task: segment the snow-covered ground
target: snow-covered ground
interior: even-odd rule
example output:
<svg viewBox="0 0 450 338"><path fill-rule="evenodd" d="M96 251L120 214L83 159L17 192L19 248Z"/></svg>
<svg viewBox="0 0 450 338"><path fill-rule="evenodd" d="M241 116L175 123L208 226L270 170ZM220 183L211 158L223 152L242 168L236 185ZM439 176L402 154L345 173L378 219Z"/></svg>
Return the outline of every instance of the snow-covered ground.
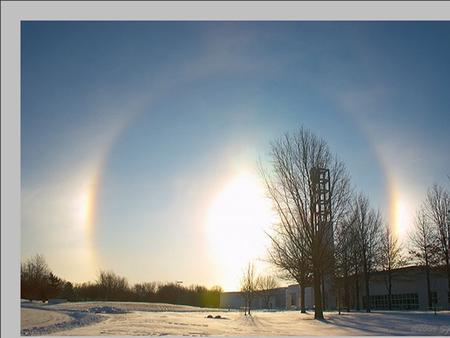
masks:
<svg viewBox="0 0 450 338"><path fill-rule="evenodd" d="M421 312L402 312L344 313L340 315L333 312L326 313L324 322L313 320L313 313L301 314L297 311L278 311L274 312L254 311L251 317L239 312L167 304L103 302L81 302L79 303L66 303L54 305L45 305L33 303L22 303L22 335L74 335L78 336L117 335L186 335L190 336L209 335L253 335L262 336L285 335L393 335L450 335L450 312L441 312L437 314ZM207 318L209 314L213 316L221 315L221 319Z"/></svg>
<svg viewBox="0 0 450 338"><path fill-rule="evenodd" d="M71 317L65 314L59 312L51 311L45 311L37 309L25 308L21 308L21 323L22 329L30 329L36 327L36 328L41 327L46 327L51 326L58 323L65 323L70 321Z"/></svg>

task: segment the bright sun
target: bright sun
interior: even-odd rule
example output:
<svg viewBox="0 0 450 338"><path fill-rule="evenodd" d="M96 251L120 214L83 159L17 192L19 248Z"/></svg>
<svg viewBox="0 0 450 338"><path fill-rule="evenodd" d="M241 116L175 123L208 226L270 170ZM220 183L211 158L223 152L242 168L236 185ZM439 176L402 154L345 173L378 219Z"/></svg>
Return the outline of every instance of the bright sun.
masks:
<svg viewBox="0 0 450 338"><path fill-rule="evenodd" d="M265 232L275 220L270 201L265 196L263 186L255 175L247 173L241 173L229 181L210 206L207 218L207 231L214 259L219 263L224 280L223 287L227 288L237 288L243 267L251 260L264 256L269 240Z"/></svg>
<svg viewBox="0 0 450 338"><path fill-rule="evenodd" d="M411 222L412 222L410 209L407 202L404 198L397 196L394 202L393 215L393 224L395 225L395 229L400 240L405 239L410 228Z"/></svg>

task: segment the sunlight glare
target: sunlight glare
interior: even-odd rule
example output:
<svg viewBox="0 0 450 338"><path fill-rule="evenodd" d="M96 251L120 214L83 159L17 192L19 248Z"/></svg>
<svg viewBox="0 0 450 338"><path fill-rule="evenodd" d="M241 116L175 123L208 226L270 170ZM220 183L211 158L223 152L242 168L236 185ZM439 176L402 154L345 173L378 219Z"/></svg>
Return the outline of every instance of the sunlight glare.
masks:
<svg viewBox="0 0 450 338"><path fill-rule="evenodd" d="M207 231L214 258L220 263L220 269L225 277L224 288L237 288L243 267L251 260L264 256L269 240L264 231L276 220L271 207L270 200L265 197L263 187L256 176L248 173L241 173L232 179L218 195L210 206L207 218Z"/></svg>
<svg viewBox="0 0 450 338"><path fill-rule="evenodd" d="M409 228L410 216L408 208L403 198L397 198L395 202L394 215L394 222L396 231L399 238L399 239L403 239L407 232Z"/></svg>
<svg viewBox="0 0 450 338"><path fill-rule="evenodd" d="M79 224L79 227L85 237L89 237L91 230L91 222L93 206L93 199L91 185L87 183L80 191L77 196L75 202L75 213L76 223Z"/></svg>

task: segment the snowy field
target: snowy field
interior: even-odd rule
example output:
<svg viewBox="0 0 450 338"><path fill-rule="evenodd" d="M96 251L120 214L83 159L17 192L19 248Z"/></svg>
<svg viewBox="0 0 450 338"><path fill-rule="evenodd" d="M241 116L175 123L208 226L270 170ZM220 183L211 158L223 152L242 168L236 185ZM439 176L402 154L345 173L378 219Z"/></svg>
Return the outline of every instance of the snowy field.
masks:
<svg viewBox="0 0 450 338"><path fill-rule="evenodd" d="M322 336L359 335L450 335L450 312L441 312L437 314L421 312L386 312L338 314L331 312L325 314L325 321L317 321L313 319L313 313L301 314L297 311L278 311L274 312L254 311L251 317L236 311L225 311L218 309L208 309L177 305L149 303L87 302L46 305L35 303L22 302L22 335L73 335L77 336L122 335L183 335L187 336L222 335L254 335L258 336L293 335L318 335ZM207 318L208 314L214 317L220 315L221 319Z"/></svg>

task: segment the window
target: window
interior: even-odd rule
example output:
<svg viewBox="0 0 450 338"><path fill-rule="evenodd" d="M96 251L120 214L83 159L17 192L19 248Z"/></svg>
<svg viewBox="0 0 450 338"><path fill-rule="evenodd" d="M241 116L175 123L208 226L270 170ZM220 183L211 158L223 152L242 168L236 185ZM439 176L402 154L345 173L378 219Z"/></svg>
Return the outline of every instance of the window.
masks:
<svg viewBox="0 0 450 338"><path fill-rule="evenodd" d="M419 306L417 293L409 293L405 294L391 294L391 309L400 310L411 310L418 309ZM389 297L386 293L385 295L376 295L370 296L370 305L372 309L389 309ZM367 303L367 298L365 295L363 298L363 307L365 307Z"/></svg>

